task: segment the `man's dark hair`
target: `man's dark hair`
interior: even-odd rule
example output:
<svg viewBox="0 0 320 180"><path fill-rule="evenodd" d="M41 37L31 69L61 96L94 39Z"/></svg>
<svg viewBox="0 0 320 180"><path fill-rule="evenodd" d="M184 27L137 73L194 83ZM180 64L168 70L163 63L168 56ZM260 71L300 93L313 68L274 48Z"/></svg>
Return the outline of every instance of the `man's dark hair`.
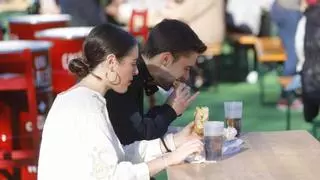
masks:
<svg viewBox="0 0 320 180"><path fill-rule="evenodd" d="M142 53L149 59L163 52L171 52L173 56L177 57L181 56L188 56L191 52L202 53L207 49L207 46L202 42L194 31L186 24L178 20L170 19L164 19L152 29L147 40Z"/></svg>

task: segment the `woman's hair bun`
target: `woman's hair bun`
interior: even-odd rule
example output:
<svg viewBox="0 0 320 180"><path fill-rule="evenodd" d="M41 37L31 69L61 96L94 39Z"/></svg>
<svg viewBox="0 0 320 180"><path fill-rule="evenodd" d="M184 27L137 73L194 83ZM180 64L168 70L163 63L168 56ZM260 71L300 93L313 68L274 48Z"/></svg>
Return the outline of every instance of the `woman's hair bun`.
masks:
<svg viewBox="0 0 320 180"><path fill-rule="evenodd" d="M71 72L76 75L80 78L82 78L88 75L90 71L88 64L86 64L83 58L84 57L80 57L78 58L72 59L69 63L68 67Z"/></svg>

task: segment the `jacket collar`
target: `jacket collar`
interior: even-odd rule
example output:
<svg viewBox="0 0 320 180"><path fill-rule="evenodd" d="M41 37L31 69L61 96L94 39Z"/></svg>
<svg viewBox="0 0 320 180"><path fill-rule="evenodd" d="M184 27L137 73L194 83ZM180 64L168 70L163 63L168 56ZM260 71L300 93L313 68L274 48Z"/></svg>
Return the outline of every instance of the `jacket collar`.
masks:
<svg viewBox="0 0 320 180"><path fill-rule="evenodd" d="M153 95L154 93L158 91L158 88L156 83L154 79L151 75L147 68L147 67L142 57L140 55L139 61L137 63L139 71L139 73L141 76L143 80L144 88L145 92L147 96Z"/></svg>

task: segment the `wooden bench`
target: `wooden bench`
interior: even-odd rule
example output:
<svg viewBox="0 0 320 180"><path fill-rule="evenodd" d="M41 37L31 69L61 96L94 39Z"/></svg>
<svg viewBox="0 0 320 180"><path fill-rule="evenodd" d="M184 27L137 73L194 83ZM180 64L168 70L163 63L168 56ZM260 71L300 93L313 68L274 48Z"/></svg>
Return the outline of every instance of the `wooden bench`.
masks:
<svg viewBox="0 0 320 180"><path fill-rule="evenodd" d="M215 44L211 44L207 45L207 49L202 55L211 57L221 55L222 51L222 45L219 43Z"/></svg>
<svg viewBox="0 0 320 180"><path fill-rule="evenodd" d="M249 35L237 33L233 33L228 35L231 40L236 42L242 45L254 45L257 39L257 37L253 35Z"/></svg>
<svg viewBox="0 0 320 180"><path fill-rule="evenodd" d="M286 61L287 57L281 41L278 37L264 37L262 38L258 38L255 43L255 48L257 56L257 61L258 67L257 65L257 70L259 77L260 94L260 98L261 104L265 104L265 95L264 78L264 74L259 67L260 64L271 63L283 63ZM282 79L281 82L283 83L288 82L286 78L286 80Z"/></svg>
<svg viewBox="0 0 320 180"><path fill-rule="evenodd" d="M255 44L255 48L257 53L257 58L258 62L262 63L279 62L284 62L287 58L284 48L283 48L281 40L277 37L265 37L263 38L258 38Z"/></svg>

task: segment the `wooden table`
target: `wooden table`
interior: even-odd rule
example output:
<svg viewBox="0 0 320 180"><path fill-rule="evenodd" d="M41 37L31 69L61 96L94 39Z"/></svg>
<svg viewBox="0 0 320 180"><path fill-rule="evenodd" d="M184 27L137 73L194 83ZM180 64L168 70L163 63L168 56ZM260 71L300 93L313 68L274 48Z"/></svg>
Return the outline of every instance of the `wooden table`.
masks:
<svg viewBox="0 0 320 180"><path fill-rule="evenodd" d="M254 132L245 134L242 138L246 143L243 151L230 157L224 157L224 159L217 163L193 164L185 164L177 166L169 167L167 171L169 180L178 180L182 179L187 180L256 180L320 180L320 143L307 132L305 131L285 131L283 132Z"/></svg>

